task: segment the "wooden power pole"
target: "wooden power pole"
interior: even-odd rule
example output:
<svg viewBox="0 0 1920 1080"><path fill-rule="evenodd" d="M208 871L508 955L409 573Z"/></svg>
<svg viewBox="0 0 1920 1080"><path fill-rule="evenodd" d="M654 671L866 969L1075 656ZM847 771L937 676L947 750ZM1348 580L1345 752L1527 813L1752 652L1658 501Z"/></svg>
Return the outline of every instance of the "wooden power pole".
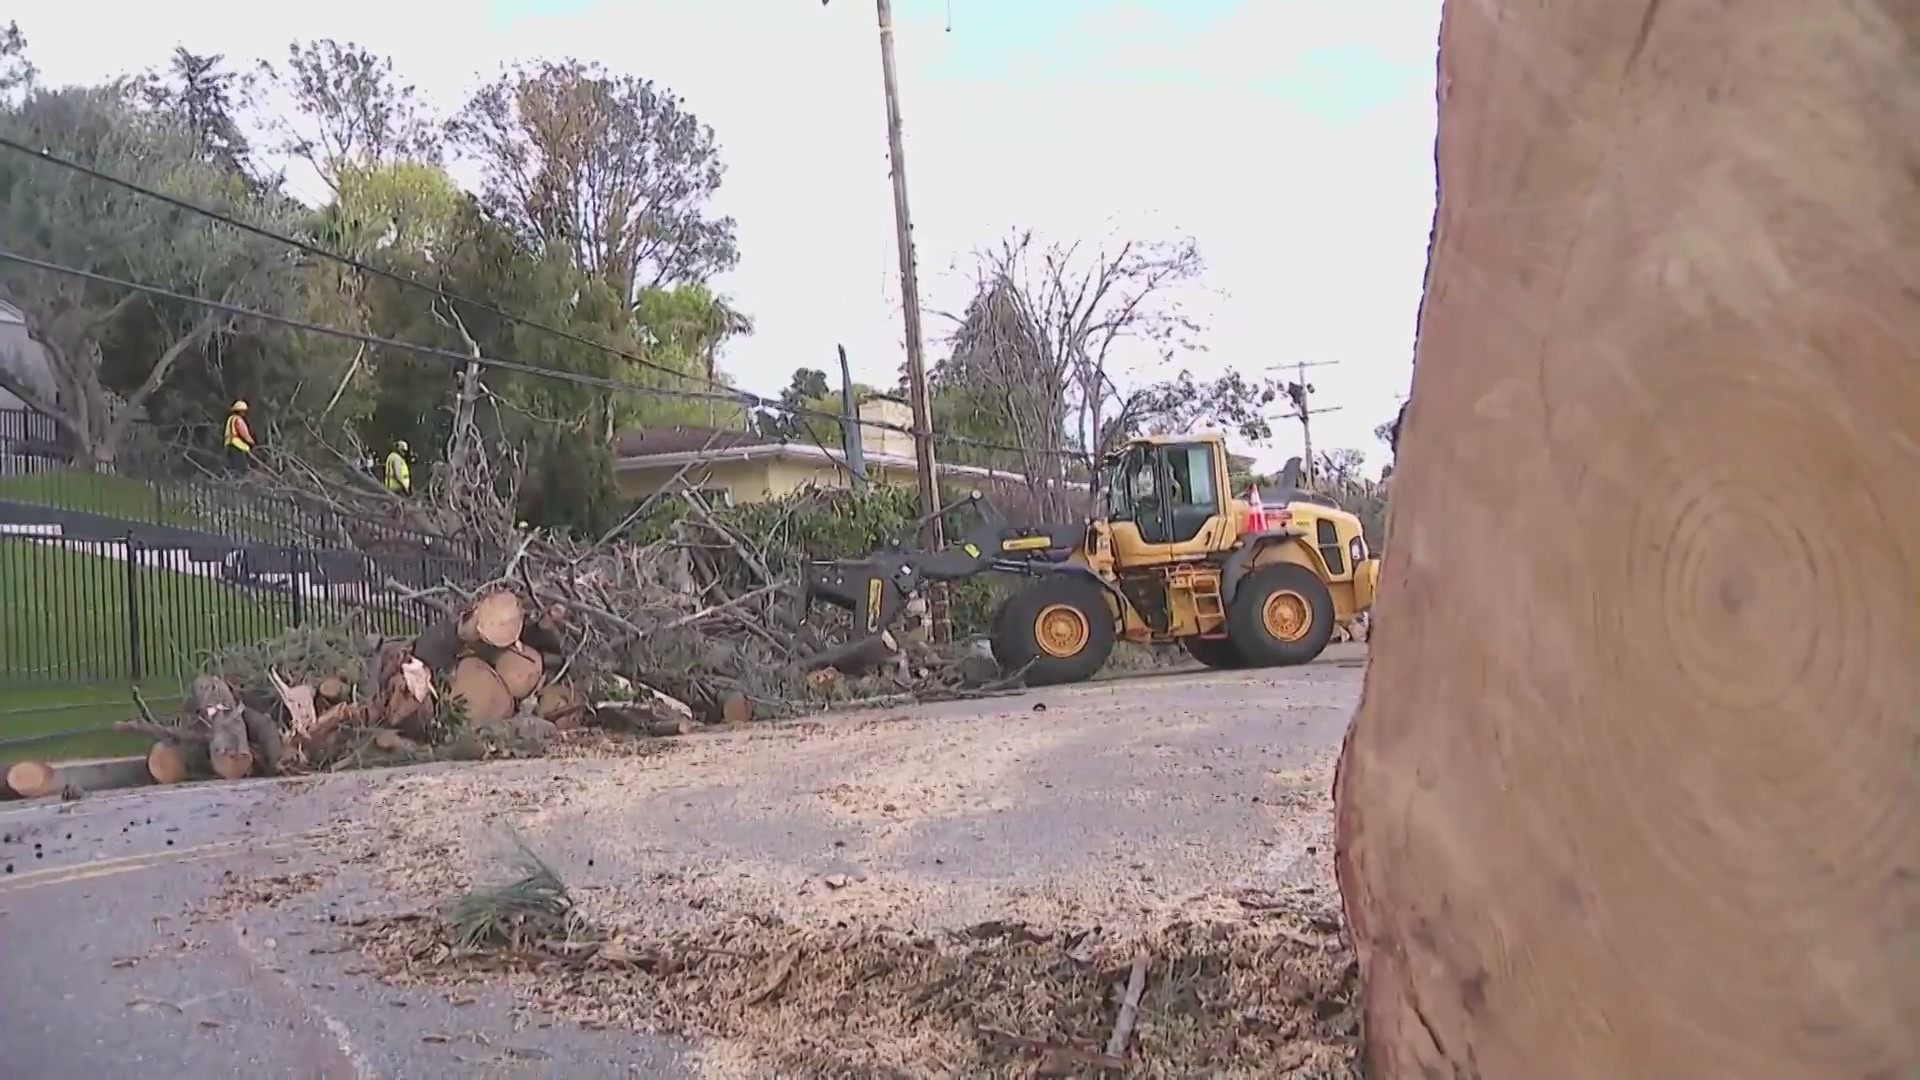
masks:
<svg viewBox="0 0 1920 1080"><path fill-rule="evenodd" d="M1310 367L1332 366L1340 360L1311 362L1299 361L1292 366L1296 379L1287 384L1286 390L1295 417L1301 425L1303 438L1302 483L1311 491L1316 468L1311 432L1311 415L1340 410L1340 405L1316 409L1310 408L1308 399L1315 389L1307 380L1306 369Z"/></svg>
<svg viewBox="0 0 1920 1080"><path fill-rule="evenodd" d="M891 0L876 0L899 261L908 372L908 386L913 420L918 491L922 514L927 520L922 539L929 551L940 546L941 540L939 491L936 478L930 403L904 151L903 129L898 90Z"/></svg>
<svg viewBox="0 0 1920 1080"><path fill-rule="evenodd" d="M902 120L899 100L891 0L875 0L880 43L890 165L900 270L909 398L912 411L919 507L925 520L921 538L927 550L937 549L942 543L940 499L933 448L932 422L906 171ZM946 625L944 597L938 589L932 591L930 618L936 638L945 638Z"/></svg>

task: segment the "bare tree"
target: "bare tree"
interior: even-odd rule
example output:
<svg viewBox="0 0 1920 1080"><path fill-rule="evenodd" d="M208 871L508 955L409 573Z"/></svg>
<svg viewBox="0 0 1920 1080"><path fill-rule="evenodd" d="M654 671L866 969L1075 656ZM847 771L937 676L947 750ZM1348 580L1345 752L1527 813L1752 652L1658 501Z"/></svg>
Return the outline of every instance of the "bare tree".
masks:
<svg viewBox="0 0 1920 1080"><path fill-rule="evenodd" d="M952 353L930 373L938 430L986 445L957 444L942 453L973 464L1009 469L1024 477L1040 512L1052 517L1066 512L1073 502L1064 481L1081 470L1070 469L1068 385L1070 377L1065 365L1056 363L1033 325L1023 317L1024 306L1011 279L986 275L951 337Z"/></svg>
<svg viewBox="0 0 1920 1080"><path fill-rule="evenodd" d="M198 156L242 177L249 177L253 148L240 119L254 103L256 87L252 73L228 71L223 56L196 54L183 47L176 47L164 68L151 69L126 81L125 88L131 97L147 107L168 114L195 137Z"/></svg>
<svg viewBox="0 0 1920 1080"><path fill-rule="evenodd" d="M448 127L454 142L485 169L485 197L489 207L531 241L544 247L565 245L583 269L607 278L630 302L643 287L702 282L738 263L733 219L712 216L709 204L724 175L714 133L670 94L648 80L611 74L600 67L569 60L510 70L479 91Z"/></svg>
<svg viewBox="0 0 1920 1080"><path fill-rule="evenodd" d="M1105 443L1138 433L1165 434L1191 431L1204 426L1226 427L1248 443L1261 443L1272 437L1272 414L1268 410L1283 396L1281 381L1269 378L1250 378L1234 370L1208 381L1200 380L1184 369L1177 376L1130 391L1108 422Z"/></svg>
<svg viewBox="0 0 1920 1080"><path fill-rule="evenodd" d="M274 123L283 151L310 163L329 187L338 192L341 170L351 167L364 168L409 158L438 164L441 147L439 129L413 85L400 80L390 59L351 42L323 39L290 44L284 68L262 61L262 72L289 97L294 115L280 118Z"/></svg>
<svg viewBox="0 0 1920 1080"><path fill-rule="evenodd" d="M1114 366L1127 348L1143 348L1164 362L1197 345L1198 325L1183 311L1175 290L1199 277L1203 264L1191 238L1168 243L1129 241L1105 248L1041 243L1025 230L978 256L974 296L965 312L953 317L952 356L935 371L936 388L946 398L948 419L964 429L1016 447L1021 470L1033 485L1062 493L1048 503L1066 502L1066 480L1092 477L1106 448L1105 436L1121 430L1110 421L1124 413L1131 396L1119 391Z"/></svg>
<svg viewBox="0 0 1920 1080"><path fill-rule="evenodd" d="M1377 549L1384 543L1384 528L1389 495L1390 468L1378 478L1370 477L1365 470L1366 456L1363 451L1349 448L1337 448L1319 455L1314 470L1313 489L1334 499L1339 506L1360 518L1369 545Z"/></svg>

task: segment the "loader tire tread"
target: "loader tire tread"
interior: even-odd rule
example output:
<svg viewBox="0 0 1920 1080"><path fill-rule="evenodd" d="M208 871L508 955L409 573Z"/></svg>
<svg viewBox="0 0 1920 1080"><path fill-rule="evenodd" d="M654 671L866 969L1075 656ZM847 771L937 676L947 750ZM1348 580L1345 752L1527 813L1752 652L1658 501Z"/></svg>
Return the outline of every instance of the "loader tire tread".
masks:
<svg viewBox="0 0 1920 1080"><path fill-rule="evenodd" d="M1109 658L1116 640L1114 616L1101 585L1083 578L1060 575L1042 578L1010 597L994 623L992 651L1008 675L1025 668L1024 681L1030 686L1059 685L1084 681L1098 672ZM1053 655L1041 646L1035 625L1042 613L1056 607L1069 607L1085 618L1087 635L1084 646L1070 656Z"/></svg>

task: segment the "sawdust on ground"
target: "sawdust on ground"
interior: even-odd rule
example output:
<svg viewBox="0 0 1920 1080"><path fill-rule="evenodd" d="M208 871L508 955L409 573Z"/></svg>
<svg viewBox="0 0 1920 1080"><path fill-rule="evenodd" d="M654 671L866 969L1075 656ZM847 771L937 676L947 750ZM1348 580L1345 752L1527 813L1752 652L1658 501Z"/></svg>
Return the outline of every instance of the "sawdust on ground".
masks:
<svg viewBox="0 0 1920 1080"><path fill-rule="evenodd" d="M364 925L360 937L393 982L503 980L534 1006L591 1025L717 1037L705 1059L711 1076L903 1077L1097 1074L1135 956L1146 953L1149 974L1130 1053L1129 1075L1352 1077L1356 1028L1352 956L1341 935L1331 871L1330 756L1264 772L1244 829L1217 843L1191 830L1063 842L1055 857L1019 865L977 851L990 830L1047 829L1051 803L1021 816L1021 803L1068 783L1061 765L1086 756L1075 734L1095 723L1111 742L1126 702L1090 706L1068 724L1009 714L958 723L881 715L679 740L659 755L520 762L403 777L388 785L337 841L373 867L421 916ZM598 943L581 950L551 942L509 955L466 956L451 947L431 911L447 897L499 877L509 833L557 869ZM1176 717L1108 750L1143 773L1102 792L1068 794L1093 812L1137 804L1146 785L1173 802L1196 798L1184 784L1224 767L1182 743L1183 722Z"/></svg>

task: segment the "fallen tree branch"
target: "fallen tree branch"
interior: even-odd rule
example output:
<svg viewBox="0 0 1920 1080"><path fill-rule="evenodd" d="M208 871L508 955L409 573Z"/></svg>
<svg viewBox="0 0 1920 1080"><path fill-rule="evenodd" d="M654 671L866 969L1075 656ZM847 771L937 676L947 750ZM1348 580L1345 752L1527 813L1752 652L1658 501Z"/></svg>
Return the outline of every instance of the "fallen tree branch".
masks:
<svg viewBox="0 0 1920 1080"><path fill-rule="evenodd" d="M1115 1025L1106 1048L1107 1056L1118 1059L1124 1059L1128 1042L1136 1022L1141 1000L1143 996L1150 959L1147 953L1142 952L1134 960L1123 1000L1117 1016Z"/></svg>
<svg viewBox="0 0 1920 1080"><path fill-rule="evenodd" d="M710 617L742 607L753 601L790 587L791 583L786 581L777 581L726 601L669 621L658 627L656 632L670 631L702 621Z"/></svg>

